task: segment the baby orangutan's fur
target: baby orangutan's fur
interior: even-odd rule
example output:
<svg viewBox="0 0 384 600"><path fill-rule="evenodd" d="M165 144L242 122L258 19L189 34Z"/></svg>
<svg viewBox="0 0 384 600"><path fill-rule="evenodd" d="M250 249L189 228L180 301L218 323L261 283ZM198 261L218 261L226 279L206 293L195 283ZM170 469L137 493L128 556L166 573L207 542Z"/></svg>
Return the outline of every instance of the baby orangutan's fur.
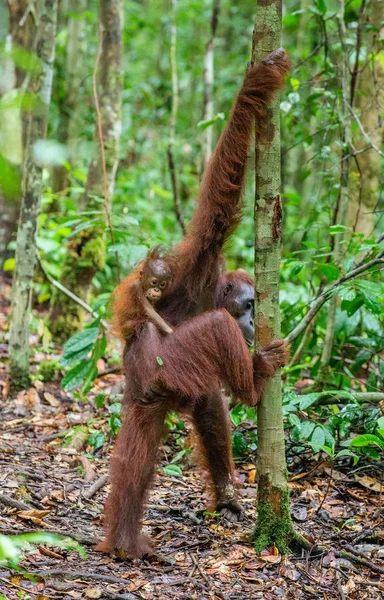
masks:
<svg viewBox="0 0 384 600"><path fill-rule="evenodd" d="M251 355L246 343L254 332L253 311L244 312L240 306L248 306L253 294L252 280L242 272L227 274L221 252L223 245L240 221L247 156L255 121L257 133L268 143L268 128L264 129L268 107L275 94L283 85L283 79L289 68L288 57L283 49L278 49L258 64L249 67L225 128L204 175L197 206L187 234L166 259L173 259L171 289L156 303L156 311L175 328L172 335L163 335L146 314L132 339L132 316L126 292L138 275L127 278L115 292L115 328L125 343L124 362L126 385L123 403L125 416L115 447L111 464L111 490L105 509L106 538L96 549L106 552L118 551L128 557L141 557L152 550L148 539L141 535L141 520L153 475L165 416L168 410L177 409L190 415L198 435L204 462L211 478L215 504L218 509L236 519L242 511L235 494L230 425L227 408L220 392L224 384L236 398L253 407L262 397L266 383L287 360L287 350L283 341L274 340ZM248 323L243 327L240 319L245 315Z"/></svg>
<svg viewBox="0 0 384 600"><path fill-rule="evenodd" d="M150 250L145 260L119 285L114 294L114 306L113 331L127 344L131 343L138 334L142 325L148 321L155 323L159 330L169 335L174 331L157 312L154 307L161 298L168 291L172 281L172 261L165 258L159 247L155 247Z"/></svg>

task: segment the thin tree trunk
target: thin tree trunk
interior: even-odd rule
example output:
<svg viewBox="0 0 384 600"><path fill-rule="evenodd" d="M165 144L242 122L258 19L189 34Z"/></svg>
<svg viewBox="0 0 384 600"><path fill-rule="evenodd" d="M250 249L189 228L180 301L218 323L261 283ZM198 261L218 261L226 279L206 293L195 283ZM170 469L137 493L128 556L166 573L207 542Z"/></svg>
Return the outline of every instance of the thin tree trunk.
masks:
<svg viewBox="0 0 384 600"><path fill-rule="evenodd" d="M204 90L203 121L209 121L213 119L214 110L213 107L213 95L214 73L214 42L218 23L220 8L220 0L213 0L211 23L211 33L210 38L206 45L204 60L204 72L203 76L204 82ZM213 128L210 126L203 130L202 140L203 160L203 171L204 171L212 155L212 146Z"/></svg>
<svg viewBox="0 0 384 600"><path fill-rule="evenodd" d="M0 93L2 97L0 113L0 153L6 161L9 171L0 191L0 264L2 268L5 260L12 257L14 252L8 250L8 245L15 236L22 198L21 183L21 177L23 154L23 143L26 139L26 114L22 120L20 109L22 92L20 88L28 83L29 76L14 64L11 57L11 50L19 46L29 52L33 52L36 40L36 25L32 14L28 13L28 0L10 0L1 4L0 22L5 26L1 36L4 43L4 51L0 59Z"/></svg>
<svg viewBox="0 0 384 600"><path fill-rule="evenodd" d="M384 38L384 2L380 0L373 0L368 3L367 11L362 16L364 26L369 24L371 28L368 33L366 57L364 54L364 66L357 64L356 75L356 87L351 95L351 101L359 114L361 123L375 146L380 148L383 141L384 129L384 74L382 45ZM357 231L371 237L377 218L374 212L379 201L382 184L382 157L372 148L357 156L355 167L352 163L351 175L352 191L349 209L349 224ZM358 149L366 147L366 141L358 132L358 139L354 140L354 146Z"/></svg>
<svg viewBox="0 0 384 600"><path fill-rule="evenodd" d="M106 256L106 229L113 235L110 219L110 204L112 199L118 163L118 153L121 130L122 88L122 53L121 42L122 20L122 7L121 0L100 0L100 32L101 40L95 70L99 66L95 98L96 112L96 120L93 151L88 170L86 189L81 208L98 211L104 209L104 222L97 226L84 230L69 242L67 256L62 272L61 283L84 301L88 301L91 282L96 272L104 267ZM65 340L82 327L84 316L84 310L69 297L62 294L59 290L55 290L52 302L51 319L51 329L59 340ZM101 197L105 203L100 202Z"/></svg>
<svg viewBox="0 0 384 600"><path fill-rule="evenodd" d="M79 157L78 151L79 139L79 130L84 107L83 102L83 89L82 80L84 76L85 32L85 18L82 13L87 9L87 0L70 0L69 9L70 15L68 19L68 37L65 54L60 68L66 70L62 77L64 81L64 97L60 104L60 120L58 134L58 141L67 146L68 154L68 162L72 165L77 164ZM53 168L53 191L63 191L68 185L67 171L63 166ZM62 14L65 7L61 7Z"/></svg>
<svg viewBox="0 0 384 600"><path fill-rule="evenodd" d="M12 290L12 295L9 348L11 385L13 390L24 388L29 382L29 328L33 277L36 254L36 236L37 220L40 208L42 177L42 167L35 162L34 145L38 140L45 139L46 135L52 83L57 12L57 0L43 0L35 5L38 27L36 37L36 52L40 62L37 71L32 75L29 88L40 104L29 115L28 126L27 145L25 149L23 185L23 198L17 235L15 256L16 262Z"/></svg>
<svg viewBox="0 0 384 600"><path fill-rule="evenodd" d="M344 17L345 8L343 0L339 0L339 10L337 15L341 53L338 61L339 69L339 78L342 95L340 109L340 121L343 128L341 135L343 143L343 149L340 166L340 191L334 219L334 225L346 226L347 221L349 198L349 161L348 156L350 152L351 136L351 118L348 104L350 100L351 88L351 83L348 58L348 48L346 42L346 29ZM334 295L331 299L328 306L326 332L320 362L319 371L311 390L322 389L326 384L329 374L329 366L331 361L338 302L338 296ZM335 235L332 259L336 265L341 263L344 236L342 232Z"/></svg>
<svg viewBox="0 0 384 600"><path fill-rule="evenodd" d="M170 133L169 142L167 150L168 165L170 173L173 197L175 215L183 233L186 233L185 225L181 207L174 156L174 151L176 136L176 128L179 99L178 83L177 64L177 29L176 22L177 0L171 0L171 32L170 55L172 82L172 105L170 127Z"/></svg>
<svg viewBox="0 0 384 600"><path fill-rule="evenodd" d="M257 349L280 335L279 283L280 279L280 251L282 220L282 210L280 196L280 128L279 101L277 97L268 113L269 145L264 145L256 141L256 185L255 208L255 342ZM264 396L257 409L258 427L258 456L257 473L258 477L257 520L254 534L256 551L260 551L269 546L274 545L282 552L287 552L294 533L290 513L282 406L281 376L278 374L268 382ZM273 0L271 3L258 3L254 36L253 59L259 61L281 45L281 19L282 9L281 0Z"/></svg>

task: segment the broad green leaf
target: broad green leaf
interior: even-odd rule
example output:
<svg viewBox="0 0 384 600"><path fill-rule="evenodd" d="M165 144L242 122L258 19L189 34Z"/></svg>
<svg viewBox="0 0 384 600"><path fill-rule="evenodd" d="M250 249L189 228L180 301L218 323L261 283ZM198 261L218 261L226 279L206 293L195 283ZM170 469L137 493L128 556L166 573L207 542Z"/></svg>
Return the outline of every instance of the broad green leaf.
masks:
<svg viewBox="0 0 384 600"><path fill-rule="evenodd" d="M174 464L168 464L170 465L166 465L163 469L164 473L170 476L178 477L182 477L183 473L180 467Z"/></svg>
<svg viewBox="0 0 384 600"><path fill-rule="evenodd" d="M371 434L364 434L356 437L351 440L350 445L350 446L357 447L363 447L368 446L373 444L377 444L379 446L384 449L384 441L379 438L378 436Z"/></svg>
<svg viewBox="0 0 384 600"><path fill-rule="evenodd" d="M73 368L63 377L62 382L62 388L69 391L76 388L80 386L91 370L94 363L93 359L89 359L77 365Z"/></svg>
<svg viewBox="0 0 384 600"><path fill-rule="evenodd" d="M94 327L86 329L77 333L68 340L64 346L64 357L68 354L73 354L87 347L94 343L99 333L99 328Z"/></svg>
<svg viewBox="0 0 384 600"><path fill-rule="evenodd" d="M61 357L59 363L65 367L69 367L79 362L89 354L94 348L94 344L93 343L76 352L66 354Z"/></svg>
<svg viewBox="0 0 384 600"><path fill-rule="evenodd" d="M316 426L314 422L309 421L305 421L303 422L302 422L299 429L301 438L308 439L311 434Z"/></svg>
<svg viewBox="0 0 384 600"><path fill-rule="evenodd" d="M314 430L311 436L310 440L313 445L321 447L325 445L325 434L323 428L319 426L317 426Z"/></svg>
<svg viewBox="0 0 384 600"><path fill-rule="evenodd" d="M299 408L304 411L305 410L309 407L315 402L316 402L320 394L316 393L310 393L312 394L307 394L302 396L300 399Z"/></svg>

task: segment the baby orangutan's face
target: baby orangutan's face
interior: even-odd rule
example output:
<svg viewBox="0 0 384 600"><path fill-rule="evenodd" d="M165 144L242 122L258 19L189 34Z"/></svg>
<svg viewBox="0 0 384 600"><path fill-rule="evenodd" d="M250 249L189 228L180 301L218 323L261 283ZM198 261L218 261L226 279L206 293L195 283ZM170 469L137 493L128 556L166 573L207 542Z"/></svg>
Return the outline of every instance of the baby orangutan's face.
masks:
<svg viewBox="0 0 384 600"><path fill-rule="evenodd" d="M169 285L171 277L171 273L166 261L159 259L150 259L145 264L140 276L141 286L145 296L152 305L158 302Z"/></svg>

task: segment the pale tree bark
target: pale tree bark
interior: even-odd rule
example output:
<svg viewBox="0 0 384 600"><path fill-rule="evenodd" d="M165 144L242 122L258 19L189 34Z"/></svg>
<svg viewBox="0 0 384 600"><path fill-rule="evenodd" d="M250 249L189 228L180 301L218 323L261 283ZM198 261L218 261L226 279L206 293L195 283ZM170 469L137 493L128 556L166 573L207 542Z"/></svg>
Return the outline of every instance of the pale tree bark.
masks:
<svg viewBox="0 0 384 600"><path fill-rule="evenodd" d="M20 389L29 384L29 328L33 277L36 254L36 236L37 220L40 208L42 177L42 168L38 163L34 154L36 141L45 139L46 135L52 83L57 12L57 0L41 0L34 5L38 25L36 35L36 53L39 61L30 81L29 89L39 103L28 116L27 141L23 166L23 197L17 234L15 257L16 261L12 291L9 350L11 386L13 390Z"/></svg>
<svg viewBox="0 0 384 600"><path fill-rule="evenodd" d="M341 136L343 150L341 155L340 170L340 189L333 222L334 225L346 226L347 222L349 198L349 156L351 149L351 116L349 105L351 90L351 80L350 76L348 47L346 42L347 34L345 22L345 9L344 0L339 0L337 18L341 53L337 60L339 84L343 93L340 99L339 114L340 126L342 127ZM329 366L331 361L338 302L338 296L334 295L331 299L328 306L326 330L318 374L311 390L321 389L326 385L329 374ZM336 265L340 265L343 255L343 245L344 235L342 231L334 236L332 260Z"/></svg>
<svg viewBox="0 0 384 600"><path fill-rule="evenodd" d="M211 26L210 38L206 45L204 59L204 75L203 73L204 87L203 121L212 121L214 114L213 96L214 74L214 44L219 17L221 0L213 0L212 13L210 26ZM212 155L212 150L213 128L210 126L203 131L202 141L203 161L203 169L204 171Z"/></svg>
<svg viewBox="0 0 384 600"><path fill-rule="evenodd" d="M67 147L68 155L68 162L72 165L78 164L79 156L79 131L81 127L84 106L83 99L83 88L82 81L85 75L84 71L85 39L85 18L83 14L87 7L87 0L70 0L66 11L69 11L68 22L68 36L64 60L61 69L65 69L63 75L64 85L64 97L60 104L60 122L58 130L58 140ZM68 186L67 172L65 168L61 166L53 169L53 191L63 191ZM61 13L65 11L65 6L61 6Z"/></svg>
<svg viewBox="0 0 384 600"><path fill-rule="evenodd" d="M280 131L279 98L276 98L267 115L268 145L261 144L256 139L256 182L255 215L255 347L259 348L280 335L279 282L280 278L280 251L282 220L282 209L280 197ZM268 382L264 396L257 409L258 429L258 455L257 470L258 484L256 529L254 533L256 550L260 551L269 546L274 545L282 552L287 552L294 535L290 513L282 406L281 377L279 372ZM281 45L281 21L282 9L281 0L273 0L268 3L259 3L257 7L254 35L253 59L259 61Z"/></svg>
<svg viewBox="0 0 384 600"><path fill-rule="evenodd" d="M367 50L363 64L358 65L356 83L352 99L353 107L359 115L362 126L375 146L380 148L383 142L384 130L384 76L383 53L382 49L384 38L384 0L370 0L363 15L364 24L369 24L371 28L368 33ZM377 206L382 188L382 158L376 150L372 148L356 156L356 165L352 164L351 174L352 192L349 210L349 225L359 232L371 237L377 218L374 212ZM367 141L358 130L353 146L358 150L367 146Z"/></svg>
<svg viewBox="0 0 384 600"><path fill-rule="evenodd" d="M100 217L101 224L84 230L69 242L66 260L62 272L61 283L87 303L92 280L98 270L104 268L106 257L106 229L108 229L113 240L113 233L110 220L110 206L113 194L118 162L118 154L122 120L122 48L121 43L122 21L122 7L121 0L100 0L100 44L93 77L96 120L93 150L88 170L85 195L81 204L81 210L104 211L104 217ZM64 341L82 327L84 316L84 310L68 296L63 295L59 290L55 290L52 302L51 319L51 330L55 335L55 340Z"/></svg>
<svg viewBox="0 0 384 600"><path fill-rule="evenodd" d="M23 154L22 139L22 122L20 110L22 92L21 85L28 83L25 72L20 68L15 67L11 57L11 51L14 46L21 46L24 50L33 51L36 38L36 26L32 14L27 13L28 0L9 0L8 2L0 1L1 38L4 44L4 51L0 59L0 154L4 162L2 167L7 169L3 174L2 183L0 187L0 266L3 267L5 260L13 255L13 251L8 251L8 246L16 232L22 196L21 187L21 170Z"/></svg>

